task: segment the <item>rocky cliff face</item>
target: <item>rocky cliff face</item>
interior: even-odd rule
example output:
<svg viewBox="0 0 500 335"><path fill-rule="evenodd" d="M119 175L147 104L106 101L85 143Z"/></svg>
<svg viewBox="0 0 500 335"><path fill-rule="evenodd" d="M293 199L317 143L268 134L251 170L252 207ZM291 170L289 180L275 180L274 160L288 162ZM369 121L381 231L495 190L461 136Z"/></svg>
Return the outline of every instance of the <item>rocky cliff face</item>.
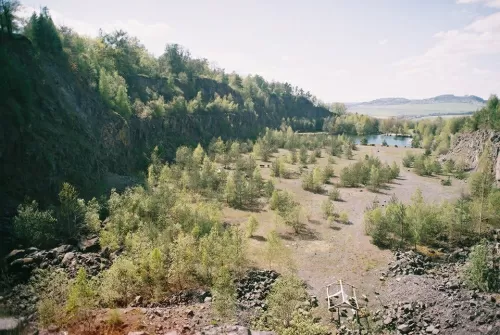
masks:
<svg viewBox="0 0 500 335"><path fill-rule="evenodd" d="M0 124L0 231L3 237L7 220L14 215L17 204L27 197L38 200L42 207L55 202L62 182L68 182L78 188L83 196L94 195L95 190L110 173L117 175L132 175L147 168L149 153L158 145L163 159L174 158L176 148L181 145L208 144L211 138L220 136L224 139L256 137L265 127L278 128L284 118L294 117L321 120L330 114L328 110L314 105L310 100L302 97L293 98L272 95L268 100L255 98L255 111L240 110L234 113L219 111L205 111L189 114L172 114L160 118L132 116L126 120L106 106L97 90L79 77L79 73L68 62L64 55L54 56L37 52L26 37L18 36L0 43L0 109L3 118ZM186 100L193 99L200 90L206 99L213 99L215 94L222 96L230 94L236 102L242 105L244 100L241 94L226 84L207 78L198 77L189 85L176 82L174 91L165 78L151 78L137 75L128 82L130 99L142 98L148 87L153 88L168 101L175 95L182 94Z"/></svg>
<svg viewBox="0 0 500 335"><path fill-rule="evenodd" d="M450 150L447 154L440 157L441 162L452 159L456 162L463 160L470 170L474 171L478 168L479 159L483 151L484 144L488 142L492 142L492 157L494 164L494 171L497 181L500 181L500 132L488 130L479 130L475 132L459 134L453 139Z"/></svg>

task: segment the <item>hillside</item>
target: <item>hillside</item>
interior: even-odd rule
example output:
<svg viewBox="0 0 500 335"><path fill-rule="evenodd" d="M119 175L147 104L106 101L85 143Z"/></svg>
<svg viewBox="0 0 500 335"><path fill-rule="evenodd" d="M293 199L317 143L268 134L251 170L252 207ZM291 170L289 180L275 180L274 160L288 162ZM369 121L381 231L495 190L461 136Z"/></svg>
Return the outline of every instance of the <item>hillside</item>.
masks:
<svg viewBox="0 0 500 335"><path fill-rule="evenodd" d="M382 106L391 105L414 104L455 103L474 104L483 105L487 102L485 100L479 97L472 95L461 96L457 96L449 94L423 99L419 99L393 98L384 98L376 99L368 102L356 103L349 104L352 106Z"/></svg>
<svg viewBox="0 0 500 335"><path fill-rule="evenodd" d="M307 130L321 129L323 118L331 114L327 109L314 105L309 94L288 84L270 83L258 76L241 77L235 74L228 75L219 69L212 72L207 67L207 61L194 59L178 46L173 46L159 59L153 58L135 39L116 33L94 40L83 38L70 31L61 31L62 41L36 41L45 37L30 36L28 31L29 38L22 36L4 37L0 46L0 76L6 79L1 82L0 107L4 117L1 125L0 164L2 168L0 180L0 197L4 211L11 212L26 196L51 202L47 195L55 196L62 182L66 181L76 186L85 193L92 191L107 173L134 174L146 167L153 148L158 145L161 158L172 159L179 145L208 144L212 138L235 139L255 138L265 127L278 128L284 121ZM82 43L87 45L88 55L78 49ZM137 67L147 56L148 66ZM93 48L104 48L97 56ZM126 101L119 101L120 96L125 96ZM51 50L46 45L56 45Z"/></svg>

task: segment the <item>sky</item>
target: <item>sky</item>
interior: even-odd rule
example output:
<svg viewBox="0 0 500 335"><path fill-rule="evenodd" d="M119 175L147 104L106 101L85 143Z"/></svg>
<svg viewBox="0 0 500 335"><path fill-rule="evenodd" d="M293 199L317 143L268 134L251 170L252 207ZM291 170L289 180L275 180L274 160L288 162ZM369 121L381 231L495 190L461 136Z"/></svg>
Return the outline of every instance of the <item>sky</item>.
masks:
<svg viewBox="0 0 500 335"><path fill-rule="evenodd" d="M25 15L44 6L48 7L56 24L68 26L83 34L96 36L100 28L106 32L122 29L139 38L149 51L160 56L167 43L178 43L190 50L193 56L206 58L219 67L242 74L260 74L268 80L285 81L309 91L323 101L358 102L387 97L426 98L442 94L477 95L487 99L490 94L500 94L500 0L208 0L143 0L139 1L119 0L21 0Z"/></svg>

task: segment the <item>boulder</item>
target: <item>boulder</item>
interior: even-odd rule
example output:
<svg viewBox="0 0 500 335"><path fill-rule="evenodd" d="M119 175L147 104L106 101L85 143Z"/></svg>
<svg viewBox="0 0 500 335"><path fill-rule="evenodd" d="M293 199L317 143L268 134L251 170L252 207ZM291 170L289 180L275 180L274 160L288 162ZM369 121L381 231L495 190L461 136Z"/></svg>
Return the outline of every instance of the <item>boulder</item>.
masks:
<svg viewBox="0 0 500 335"><path fill-rule="evenodd" d="M97 236L92 236L94 237L87 238L79 241L78 246L79 250L83 252L98 252L100 249L99 237Z"/></svg>
<svg viewBox="0 0 500 335"><path fill-rule="evenodd" d="M14 249L16 250L12 250L5 258L6 263L10 263L17 259L24 257L26 253L25 250L21 249Z"/></svg>
<svg viewBox="0 0 500 335"><path fill-rule="evenodd" d="M402 324L397 327L397 328L400 333L405 334L409 333L410 331L411 330L409 325L406 324Z"/></svg>
<svg viewBox="0 0 500 335"><path fill-rule="evenodd" d="M6 334L4 335L10 334L14 335L17 334L21 334L24 328L24 324L23 324L22 320L16 318L10 317L0 317L0 334Z"/></svg>
<svg viewBox="0 0 500 335"><path fill-rule="evenodd" d="M75 258L75 254L72 252L67 252L64 256L61 263L62 265L66 266L70 265L71 261Z"/></svg>

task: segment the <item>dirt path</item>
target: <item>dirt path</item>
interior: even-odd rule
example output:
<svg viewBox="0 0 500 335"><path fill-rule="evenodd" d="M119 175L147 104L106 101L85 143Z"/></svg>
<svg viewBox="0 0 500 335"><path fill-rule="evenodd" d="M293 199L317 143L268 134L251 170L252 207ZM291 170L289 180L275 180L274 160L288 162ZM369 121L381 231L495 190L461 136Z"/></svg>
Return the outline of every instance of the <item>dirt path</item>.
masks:
<svg viewBox="0 0 500 335"><path fill-rule="evenodd" d="M286 245L292 251L300 277L308 283L311 294L317 295L321 305L325 305L325 285L341 279L358 287L358 295L365 294L370 295L385 283L379 280L381 270L388 264L392 255L390 251L380 249L372 244L369 237L365 235L363 221L364 212L377 196L380 203L384 204L394 195L403 202L409 202L417 188L421 189L424 199L429 202L439 202L456 198L467 184L453 179L453 186L442 186L438 178L421 177L402 168L400 178L382 193L375 194L361 188L340 188L343 202L335 202L335 210L339 213L344 211L348 213L351 224L345 225L338 223L331 225L322 217L321 203L327 198L326 194L315 194L302 189L300 179L284 179L276 180L276 188L291 191L308 213L309 219L306 223L307 236L295 236L288 227L276 225L275 214L267 208L259 213L253 213L260 222L257 239L250 239L251 256L256 265L266 267L261 257L265 244L265 237L271 230L276 229L284 239ZM337 176L342 168L367 154L371 154L388 163L395 161L399 163L408 149L403 148L361 147L352 161L336 158L335 171ZM231 222L244 224L252 213L228 209L224 209L225 219ZM327 164L326 154L316 163L321 166ZM263 168L263 177L269 177L269 169ZM298 169L297 165L289 165L289 169ZM326 189L333 187L327 184ZM416 148L411 151L421 151ZM284 150L279 154L286 154ZM333 182L338 180L334 177Z"/></svg>

